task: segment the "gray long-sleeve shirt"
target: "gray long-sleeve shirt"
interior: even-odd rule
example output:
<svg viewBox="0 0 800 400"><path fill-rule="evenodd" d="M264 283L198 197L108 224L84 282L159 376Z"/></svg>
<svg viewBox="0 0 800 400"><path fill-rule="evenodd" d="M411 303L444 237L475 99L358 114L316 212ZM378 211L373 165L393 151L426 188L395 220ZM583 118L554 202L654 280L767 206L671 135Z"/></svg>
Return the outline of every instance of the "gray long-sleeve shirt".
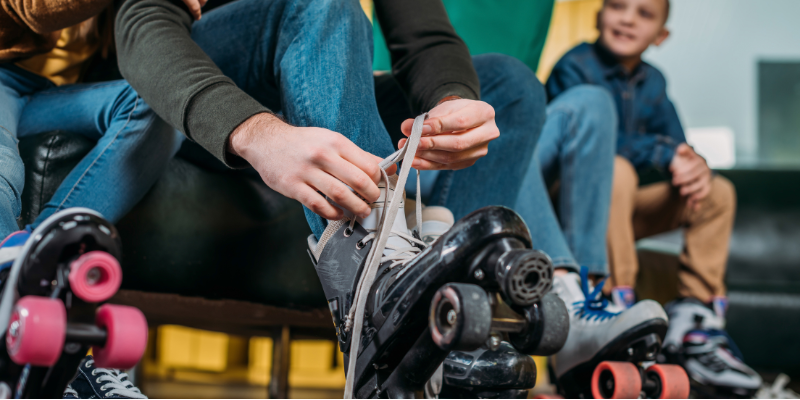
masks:
<svg viewBox="0 0 800 400"><path fill-rule="evenodd" d="M192 19L181 0L125 0L119 10L116 21L116 41L120 71L148 104L166 121L230 166L243 166L243 162L227 152L228 138L237 126L252 116L269 110L236 86L190 38ZM391 53L393 73L408 97L415 112L427 111L443 98L453 95L470 99L479 99L479 82L466 45L456 34L450 23L441 0L375 0L376 14Z"/></svg>

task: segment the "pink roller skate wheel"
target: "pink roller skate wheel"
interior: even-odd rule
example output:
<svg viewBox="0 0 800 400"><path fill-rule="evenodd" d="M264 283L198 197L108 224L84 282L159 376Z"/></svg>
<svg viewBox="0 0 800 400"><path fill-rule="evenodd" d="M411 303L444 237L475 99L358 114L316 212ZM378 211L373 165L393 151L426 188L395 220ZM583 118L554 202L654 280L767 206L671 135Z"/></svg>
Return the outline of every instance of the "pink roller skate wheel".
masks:
<svg viewBox="0 0 800 400"><path fill-rule="evenodd" d="M6 337L6 344L10 358L17 364L22 365L29 363L36 366L51 366L55 364L61 355L65 340L66 326L66 309L61 300L35 296L25 296L16 303L9 325Z"/></svg>
<svg viewBox="0 0 800 400"><path fill-rule="evenodd" d="M98 308L96 315L96 325L101 328L105 328L107 332L107 339L104 347L93 346L92 350L96 366L104 368L129 369L134 367L143 355L147 344L148 326L144 315L138 308L126 306L105 304Z"/></svg>
<svg viewBox="0 0 800 400"><path fill-rule="evenodd" d="M84 254L76 260L71 263L69 277L70 286L74 294L84 301L91 302L101 302L107 300L115 294L120 286L122 278L122 273L118 261L108 253L100 251L93 251Z"/></svg>

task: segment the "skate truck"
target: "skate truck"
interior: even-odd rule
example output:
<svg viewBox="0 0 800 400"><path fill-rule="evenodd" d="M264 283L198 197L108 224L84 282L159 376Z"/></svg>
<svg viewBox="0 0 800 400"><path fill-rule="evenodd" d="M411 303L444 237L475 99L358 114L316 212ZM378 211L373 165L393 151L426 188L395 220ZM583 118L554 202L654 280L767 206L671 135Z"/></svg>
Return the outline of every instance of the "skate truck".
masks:
<svg viewBox="0 0 800 400"><path fill-rule="evenodd" d="M533 249L528 228L516 213L505 207L485 207L462 218L432 243L426 243L407 229L404 215L398 213L403 207L403 190L426 115L416 117L406 146L380 163L383 170L402 159L398 177L385 176L380 185L382 197L372 204L373 214L364 220L351 216L338 221L331 221L318 242L310 236L311 256L326 295L347 370L346 398L405 398L422 397L427 383L452 351L468 352L483 347L496 350L505 341L519 352L530 355L549 355L558 351L567 339L569 319L564 302L550 292L553 267L548 255ZM483 383L467 378L472 373L480 374L467 356L460 369L457 357L443 364L446 383L464 388L464 393L503 392L507 389L498 379L494 388L482 387ZM421 215L418 201L417 217Z"/></svg>
<svg viewBox="0 0 800 400"><path fill-rule="evenodd" d="M2 299L0 303L0 324L6 333L0 353L0 398L61 398L67 385L75 377L79 365L90 349L98 367L125 369L131 368L142 358L147 342L147 323L143 314L137 308L102 303L112 297L120 287L122 274L118 260L121 254L121 244L116 229L98 213L88 209L72 208L54 214L33 231L8 272L3 278Z"/></svg>

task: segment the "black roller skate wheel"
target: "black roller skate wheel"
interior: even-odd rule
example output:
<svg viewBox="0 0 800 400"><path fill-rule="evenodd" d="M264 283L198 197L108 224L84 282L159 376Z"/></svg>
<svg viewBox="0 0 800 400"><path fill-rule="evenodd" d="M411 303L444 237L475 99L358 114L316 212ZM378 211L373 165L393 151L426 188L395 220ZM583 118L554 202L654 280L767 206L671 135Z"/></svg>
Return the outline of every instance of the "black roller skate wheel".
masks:
<svg viewBox="0 0 800 400"><path fill-rule="evenodd" d="M524 315L527 321L526 328L522 332L509 334L510 343L519 351L525 354L543 356L550 356L561 350L565 343L569 332L569 313L562 299L553 293L548 293L540 301L524 310Z"/></svg>
<svg viewBox="0 0 800 400"><path fill-rule="evenodd" d="M468 351L475 350L486 342L489 337L492 321L492 313L488 295L482 287L473 284L451 283L443 286L437 291L431 304L429 324L433 340L442 350L459 350Z"/></svg>
<svg viewBox="0 0 800 400"><path fill-rule="evenodd" d="M550 258L544 253L536 250L524 249L515 249L507 252L499 258L497 267L498 281L505 299L512 304L519 306L530 306L543 298L551 289L553 268Z"/></svg>

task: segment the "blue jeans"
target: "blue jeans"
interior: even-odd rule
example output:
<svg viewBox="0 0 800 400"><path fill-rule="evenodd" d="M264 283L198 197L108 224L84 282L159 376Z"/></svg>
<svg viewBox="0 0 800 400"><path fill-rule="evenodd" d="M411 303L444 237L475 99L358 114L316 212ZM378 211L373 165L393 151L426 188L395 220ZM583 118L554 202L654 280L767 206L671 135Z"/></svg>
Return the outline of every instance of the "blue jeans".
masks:
<svg viewBox="0 0 800 400"><path fill-rule="evenodd" d="M21 195L24 184L24 168L17 146L17 139L55 130L60 130L83 135L98 143L67 176L34 222L33 227L57 211L71 207L85 207L98 211L113 223L117 222L141 199L160 176L182 141L182 137L158 117L125 81L69 85L55 87L49 80L11 65L2 65L0 69L0 180L0 238L18 230L17 220L21 210Z"/></svg>
<svg viewBox="0 0 800 400"><path fill-rule="evenodd" d="M605 274L607 270L606 251L606 232L613 166L616 122L613 100L603 89L590 86L579 86L565 93L547 106L547 115L542 128L543 106L538 83L527 67L521 68L508 57L496 55L474 56L473 63L481 81L481 97L495 108L497 123L502 135L490 147L489 154L472 168L456 172L422 171L422 197L426 204L444 205L455 211L457 217L485 205L502 204L513 208L526 222L532 235L533 247L544 251L551 257L555 266L575 269L584 264L592 273ZM547 190L559 176L561 180L557 215ZM461 173L466 177L459 192L451 192L453 178ZM401 102L386 98L386 90L379 90L379 101L399 107ZM492 159L503 158L516 166L492 164ZM512 202L490 197L503 195L517 195ZM515 141L526 135L536 141L531 144ZM528 164L524 163L531 147L537 149ZM516 172L522 165L527 172L522 180ZM415 183L406 185L407 192L415 193ZM401 119L381 109L385 118ZM441 193L448 194L452 196L443 203ZM510 176L504 174L509 171L516 171ZM470 172L478 173L472 178Z"/></svg>
<svg viewBox="0 0 800 400"><path fill-rule="evenodd" d="M213 9L192 25L191 37L226 75L240 88L269 109L280 113L291 125L324 128L343 134L361 148L380 157L385 157L393 152L393 146L381 122L373 96L374 90L372 70L372 36L371 25L357 0L241 0ZM320 236L325 226L325 220L305 208L306 217L313 232Z"/></svg>
<svg viewBox="0 0 800 400"><path fill-rule="evenodd" d="M538 224L530 227L535 243L541 243L541 248L551 256L555 266L568 267L586 266L592 274L604 275L608 274L606 239L614 161L617 125L615 108L613 100L607 91L597 86L581 85L570 89L557 97L547 107L547 118L524 184L525 192L518 205L518 212ZM556 200L560 225L551 217L554 213L544 188L551 187L557 179L560 183ZM547 207L541 204L547 200Z"/></svg>

